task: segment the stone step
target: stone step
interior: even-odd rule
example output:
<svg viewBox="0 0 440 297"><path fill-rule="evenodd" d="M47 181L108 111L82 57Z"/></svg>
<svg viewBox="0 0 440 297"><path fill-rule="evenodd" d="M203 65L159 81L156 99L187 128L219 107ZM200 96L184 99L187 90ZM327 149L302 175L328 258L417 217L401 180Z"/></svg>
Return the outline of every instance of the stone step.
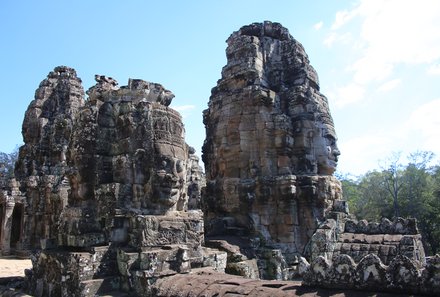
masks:
<svg viewBox="0 0 440 297"><path fill-rule="evenodd" d="M118 277L105 277L107 278L103 278L87 280L81 282L81 291L85 293L85 296L102 296L102 294L106 294L109 292L114 292L118 290L120 285Z"/></svg>

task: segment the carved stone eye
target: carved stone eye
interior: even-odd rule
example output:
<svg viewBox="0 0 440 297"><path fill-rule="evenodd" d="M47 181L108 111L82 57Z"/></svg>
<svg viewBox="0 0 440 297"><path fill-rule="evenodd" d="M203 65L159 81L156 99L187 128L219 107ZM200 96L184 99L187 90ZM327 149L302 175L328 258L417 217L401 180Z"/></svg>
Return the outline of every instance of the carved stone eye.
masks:
<svg viewBox="0 0 440 297"><path fill-rule="evenodd" d="M176 163L176 169L177 173L181 173L184 169L183 162L180 160L179 159Z"/></svg>
<svg viewBox="0 0 440 297"><path fill-rule="evenodd" d="M162 168L166 168L167 164L167 161L164 160L161 162Z"/></svg>

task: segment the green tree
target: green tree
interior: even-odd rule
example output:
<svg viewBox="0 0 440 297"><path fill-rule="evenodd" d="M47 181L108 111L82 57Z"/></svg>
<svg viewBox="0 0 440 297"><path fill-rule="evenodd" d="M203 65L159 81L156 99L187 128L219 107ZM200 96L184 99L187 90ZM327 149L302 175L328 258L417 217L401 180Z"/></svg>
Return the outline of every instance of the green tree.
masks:
<svg viewBox="0 0 440 297"><path fill-rule="evenodd" d="M403 171L402 166L400 163L400 159L401 153L392 153L392 155L385 161L385 165L382 165L382 184L387 191L388 191L392 198L393 204L393 210L395 218L400 216L399 193L403 185L404 180L403 179Z"/></svg>
<svg viewBox="0 0 440 297"><path fill-rule="evenodd" d="M344 199L346 200L349 206L349 209L351 213L356 213L360 210L357 209L361 206L359 206L362 202L362 197L358 183L358 181L350 178L343 177L343 179L340 179L342 186Z"/></svg>
<svg viewBox="0 0 440 297"><path fill-rule="evenodd" d="M378 220L382 217L388 217L392 216L393 212L393 200L387 187L384 181L388 178L387 172L371 171L364 175L359 184L364 202L363 206L358 213L359 217L369 220Z"/></svg>
<svg viewBox="0 0 440 297"><path fill-rule="evenodd" d="M14 175L14 171L15 163L18 157L18 146L12 151L14 152L8 153L0 152L0 179L5 180L9 179L10 178Z"/></svg>
<svg viewBox="0 0 440 297"><path fill-rule="evenodd" d="M359 219L378 220L382 217L392 218L393 216L412 217L416 218L428 254L440 253L440 166L430 166L435 154L425 151L417 151L409 155L407 165L401 162L400 154L393 153L382 165L380 171L371 171L355 179L349 179L346 175L341 178L344 195L349 204L351 212Z"/></svg>
<svg viewBox="0 0 440 297"><path fill-rule="evenodd" d="M423 207L418 206L414 211L419 223L418 225L424 241L426 251L430 254L436 254L440 252L440 166L434 166L431 170L424 195L424 199L422 203L420 203Z"/></svg>
<svg viewBox="0 0 440 297"><path fill-rule="evenodd" d="M419 151L412 153L408 156L409 163L406 165L402 174L402 185L401 192L398 199L401 201L401 210L403 216L408 216L421 217L427 210L426 208L428 204L433 198L433 188L432 169L429 165L435 155L431 152L422 151Z"/></svg>

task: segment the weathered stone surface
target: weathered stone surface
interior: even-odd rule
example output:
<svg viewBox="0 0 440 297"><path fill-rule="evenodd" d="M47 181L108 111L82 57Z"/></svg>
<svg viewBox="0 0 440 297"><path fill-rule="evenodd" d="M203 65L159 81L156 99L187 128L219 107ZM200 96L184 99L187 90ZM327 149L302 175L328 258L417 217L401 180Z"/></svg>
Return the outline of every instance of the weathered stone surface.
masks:
<svg viewBox="0 0 440 297"><path fill-rule="evenodd" d="M353 287L353 283L356 265L353 259L349 256L345 254L340 254L333 259L332 265L329 269L328 274L328 279L325 281L332 287L344 287L351 288Z"/></svg>
<svg viewBox="0 0 440 297"><path fill-rule="evenodd" d="M33 296L83 296L87 289L92 289L90 286L93 282L102 284L104 282L110 286L119 288L118 278L111 278L117 271L117 267L115 251L106 247L94 248L91 252L75 252L59 250L46 251L42 251L32 255L33 268L29 283L28 285ZM89 292L88 296L92 296L99 291L99 285L94 292Z"/></svg>
<svg viewBox="0 0 440 297"><path fill-rule="evenodd" d="M202 200L202 189L206 186L206 182L205 175L203 169L199 164L199 157L195 153L195 149L190 146L188 151L189 155L187 167L187 182L188 204L188 209L201 209L202 205L201 206Z"/></svg>
<svg viewBox="0 0 440 297"><path fill-rule="evenodd" d="M137 215L130 219L130 225L128 233L129 238L128 245L135 247L144 247L163 246L177 244L186 244L190 250L189 252L191 256L195 256L195 254L200 253L201 246L204 241L204 230L202 213L199 211L190 211L178 215L170 216Z"/></svg>
<svg viewBox="0 0 440 297"><path fill-rule="evenodd" d="M310 65L303 47L278 23L264 22L242 27L229 38L226 53L228 61L212 94L204 118L207 133L203 153L207 174L207 184L194 149L186 144L181 116L169 106L174 95L159 84L131 78L126 86L119 87L116 80L102 75L95 76L96 85L88 90L89 99L85 102L81 82L73 69L62 66L56 68L41 84L26 114L23 126L24 145L16 169L16 179L1 182L0 202L1 224L0 242L3 254L14 250L38 249L32 254L33 270L26 273L26 290L36 296L97 296L123 290L127 296L301 296L332 295L331 291L300 287L298 282L262 281L256 278L287 280L303 276L305 285L338 288L336 296L344 296L349 288L431 294L439 294L439 256L426 260L415 220L398 218L391 221L384 219L379 223L349 219L347 203L343 201L340 182L333 176L339 152L336 145L336 135L327 100L320 92L317 74ZM207 247L203 247L205 229L208 233ZM204 220L201 205L206 211Z"/></svg>
<svg viewBox="0 0 440 297"><path fill-rule="evenodd" d="M365 288L380 287L386 279L386 266L383 264L378 256L374 254L369 254L360 261L356 268L355 275L355 281L361 288Z"/></svg>
<svg viewBox="0 0 440 297"><path fill-rule="evenodd" d="M221 274L207 270L201 270L188 274L180 274L158 280L154 286L153 292L154 296L165 297L210 296L221 296L225 297L234 296L248 296L269 297L281 296L286 297L303 296L307 297L316 296L336 296L340 297L349 296L381 296L385 297L398 296L409 296L404 293L396 295L397 294L378 293L376 288L369 291L355 291L346 289L322 289L314 287L304 287L300 282L288 281L270 281L246 279L231 275Z"/></svg>
<svg viewBox="0 0 440 297"><path fill-rule="evenodd" d="M224 271L226 264L226 253L201 248L204 241L204 225L202 212L198 210L204 177L194 150L185 143L185 133L180 114L168 107L174 95L159 84L130 79L128 86L119 87L114 79L99 75L95 77L97 84L88 91L89 99L84 103L82 88L74 70L66 67L57 67L38 89L36 99L29 107L24 123L25 144L20 151L20 160L16 170L28 203L25 213L26 223L23 237L30 247L44 249L34 254L33 271L28 277L28 291L37 296L92 296L114 290L124 290L134 295L147 296L154 279L178 273L187 273L193 267L211 265L219 271ZM17 186L10 194L20 193ZM189 210L189 196L193 201Z"/></svg>
<svg viewBox="0 0 440 297"><path fill-rule="evenodd" d="M14 253L20 256L23 246L21 242L22 236L22 219L25 202L25 198L21 193L19 189L19 184L15 178L13 178L6 181L7 185L0 189L0 250L2 255L7 255Z"/></svg>
<svg viewBox="0 0 440 297"><path fill-rule="evenodd" d="M424 265L425 261L425 255L423 246L421 236L418 232L415 220L409 219L396 218L393 222L386 219L379 223L369 222L365 220L360 221L352 220L342 220L342 224L338 224L334 219L329 219L324 223L318 227L310 242L312 260L322 255L329 260L339 255L349 255L358 263L363 258L369 254L376 254L384 264L389 265L397 255L405 256L418 263L419 266ZM383 233L383 231L389 231L389 233Z"/></svg>
<svg viewBox="0 0 440 297"><path fill-rule="evenodd" d="M392 292L402 294L423 294L435 296L440 292L439 271L440 271L439 256L428 258L425 266L421 266L419 262L413 260L403 255L395 256L388 266L382 263L381 259L375 254L369 254L362 258L358 264L348 255L341 254L328 261L324 256L317 257L308 267L304 275L304 279L303 284L307 286L317 286L326 288L353 289L361 289L367 291L371 291Z"/></svg>
<svg viewBox="0 0 440 297"><path fill-rule="evenodd" d="M312 237L310 241L311 251L311 261L313 261L317 258L321 256L325 257L327 259L331 259L333 255L336 248L337 234L336 223L333 219L328 219L325 223L321 224Z"/></svg>
<svg viewBox="0 0 440 297"><path fill-rule="evenodd" d="M435 255L435 256L427 258L426 265L422 271L421 280L421 291L426 294L440 294L440 254Z"/></svg>
<svg viewBox="0 0 440 297"><path fill-rule="evenodd" d="M206 138L203 148L203 160L206 168L207 186L204 205L208 234L220 234L216 222L222 217L233 217L235 228L226 228L222 233L240 232L246 236L259 237L267 244L281 250L289 263L293 255L303 254L305 247L317 226L317 222L324 221L326 214L332 209L333 201L341 199L341 185L332 175L335 169L339 151L336 145L336 136L326 97L319 92L318 78L302 46L279 23L264 22L245 26L230 36L227 42L227 65L223 68L222 77L212 91L208 109L204 111L204 122L206 129Z"/></svg>
<svg viewBox="0 0 440 297"><path fill-rule="evenodd" d="M202 247L203 253L203 261L200 266L200 264L199 263L195 263L194 267L209 267L214 270L220 272L224 273L226 269L228 262L227 257L227 253L219 250L205 247Z"/></svg>
<svg viewBox="0 0 440 297"><path fill-rule="evenodd" d="M19 183L20 191L25 195L23 223L20 241L20 248L26 250L40 247L42 240L57 240L57 220L62 210L67 204L69 185L66 175L69 170L67 162L67 153L71 136L74 132L74 123L79 111L85 104L83 86L74 69L63 66L58 66L40 84L35 93L35 98L30 104L25 114L22 129L24 144L20 149L19 156L15 169L15 177Z"/></svg>
<svg viewBox="0 0 440 297"><path fill-rule="evenodd" d="M420 281L420 271L418 268L418 263L403 255L398 255L393 259L388 268L387 275L387 280L390 284L390 286L399 290L406 291L414 291L414 288L418 288Z"/></svg>
<svg viewBox="0 0 440 297"><path fill-rule="evenodd" d="M419 231L417 225L416 219L410 218L405 219L398 217L391 221L386 218L382 218L380 223L373 222L369 222L365 220L358 221L353 219L346 220L345 225L345 232L352 233L375 234L387 234L418 235Z"/></svg>
<svg viewBox="0 0 440 297"><path fill-rule="evenodd" d="M68 206L63 211L60 227L63 231L59 237L59 244L69 246L85 246L105 244L109 241L127 243L131 233L138 229L136 222L140 220L140 215L163 215L173 212L185 211L188 205L187 178L193 178L188 168L197 175L191 182L197 182L200 178L200 173L197 169L197 158L189 159L189 148L184 139L184 129L180 114L160 103L168 103L174 95L158 84L154 84L139 80L129 80L129 86L118 88L115 80L102 76L96 76L97 84L88 91L90 97L86 105L79 113L69 148L67 160L72 169L67 177L71 188ZM199 246L202 240L197 239Z"/></svg>
<svg viewBox="0 0 440 297"><path fill-rule="evenodd" d="M211 239L205 243L206 245L207 246L218 249L227 253L228 257L228 262L238 262L243 261L248 259L248 258L241 250L242 247L228 242L225 240Z"/></svg>
<svg viewBox="0 0 440 297"><path fill-rule="evenodd" d="M319 256L311 263L307 272L304 276L304 282L307 284L320 284L324 285L328 284L329 280L330 268L330 264L328 260L324 257L323 256Z"/></svg>

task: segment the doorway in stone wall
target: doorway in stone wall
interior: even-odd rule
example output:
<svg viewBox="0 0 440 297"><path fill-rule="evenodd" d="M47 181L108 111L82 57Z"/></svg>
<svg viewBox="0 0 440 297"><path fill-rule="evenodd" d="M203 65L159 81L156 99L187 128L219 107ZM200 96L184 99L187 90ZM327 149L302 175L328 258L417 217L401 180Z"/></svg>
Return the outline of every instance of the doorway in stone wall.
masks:
<svg viewBox="0 0 440 297"><path fill-rule="evenodd" d="M22 222L23 212L23 205L20 203L16 203L13 210L12 219L11 230L10 245L11 249L16 249L17 247L17 243L20 241L21 237Z"/></svg>
<svg viewBox="0 0 440 297"><path fill-rule="evenodd" d="M2 250L3 246L2 247L3 239L3 226L4 222L5 210L4 203L0 203L0 250Z"/></svg>

